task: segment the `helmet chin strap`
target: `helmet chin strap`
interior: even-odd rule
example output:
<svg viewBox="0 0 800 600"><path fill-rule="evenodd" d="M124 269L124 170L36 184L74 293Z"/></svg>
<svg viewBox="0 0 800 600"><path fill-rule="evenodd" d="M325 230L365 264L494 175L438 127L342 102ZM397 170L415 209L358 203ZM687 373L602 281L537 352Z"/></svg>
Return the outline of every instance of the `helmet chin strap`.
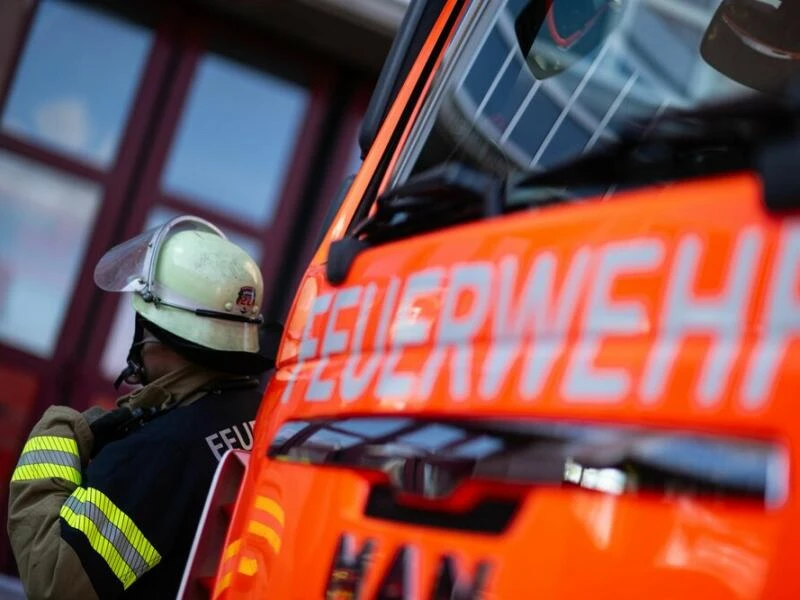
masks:
<svg viewBox="0 0 800 600"><path fill-rule="evenodd" d="M118 389L123 381L130 385L147 385L148 381L141 355L141 348L148 343L160 343L160 340L153 337L144 338L144 326L140 315L136 312L134 337L127 356L127 365L120 373L114 383L115 389Z"/></svg>

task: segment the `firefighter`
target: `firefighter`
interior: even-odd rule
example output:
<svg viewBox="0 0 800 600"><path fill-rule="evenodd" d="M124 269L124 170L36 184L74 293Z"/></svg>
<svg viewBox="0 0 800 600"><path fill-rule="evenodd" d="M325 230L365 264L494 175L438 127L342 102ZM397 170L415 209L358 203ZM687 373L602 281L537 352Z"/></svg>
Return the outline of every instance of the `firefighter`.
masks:
<svg viewBox="0 0 800 600"><path fill-rule="evenodd" d="M131 292L136 325L127 365L115 385L124 381L137 387L117 400L117 409L107 412L94 407L82 413L65 406L50 406L30 433L10 483L8 534L28 598L175 598L215 468L225 449L252 447L252 426L261 396L258 376L271 368L269 356L259 350L260 313L263 289L261 274L255 262L210 222L184 215L109 250L95 266L95 283L105 291Z"/></svg>

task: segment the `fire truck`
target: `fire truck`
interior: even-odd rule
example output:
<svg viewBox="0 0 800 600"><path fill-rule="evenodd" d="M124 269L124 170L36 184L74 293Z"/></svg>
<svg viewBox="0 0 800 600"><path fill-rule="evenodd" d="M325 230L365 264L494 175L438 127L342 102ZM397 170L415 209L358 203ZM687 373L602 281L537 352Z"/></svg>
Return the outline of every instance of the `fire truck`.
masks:
<svg viewBox="0 0 800 600"><path fill-rule="evenodd" d="M286 320L274 375L264 391L251 452L230 451L218 470L182 583L181 598L363 599L756 599L800 598L800 580L795 571L800 543L800 404L800 129L800 89L795 83L800 57L800 2L784 0L413 0L408 9L375 88L360 134L363 164L341 187Z"/></svg>

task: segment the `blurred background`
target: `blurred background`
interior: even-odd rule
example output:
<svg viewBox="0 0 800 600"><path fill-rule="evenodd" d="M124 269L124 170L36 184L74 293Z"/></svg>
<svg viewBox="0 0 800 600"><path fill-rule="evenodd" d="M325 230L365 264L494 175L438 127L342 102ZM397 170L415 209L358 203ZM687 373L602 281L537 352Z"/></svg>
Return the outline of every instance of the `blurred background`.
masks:
<svg viewBox="0 0 800 600"><path fill-rule="evenodd" d="M409 0L0 0L0 517L0 573L13 577L15 568L6 537L7 482L28 430L49 404L65 404L82 410L92 404L111 405L116 395L112 383L123 366L133 331L132 313L125 298L97 291L92 280L93 265L106 249L174 215L187 212L212 220L261 264L265 285L265 317L282 320L314 245L328 205L344 178L359 167L358 128L373 85ZM0 578L0 598L10 582Z"/></svg>

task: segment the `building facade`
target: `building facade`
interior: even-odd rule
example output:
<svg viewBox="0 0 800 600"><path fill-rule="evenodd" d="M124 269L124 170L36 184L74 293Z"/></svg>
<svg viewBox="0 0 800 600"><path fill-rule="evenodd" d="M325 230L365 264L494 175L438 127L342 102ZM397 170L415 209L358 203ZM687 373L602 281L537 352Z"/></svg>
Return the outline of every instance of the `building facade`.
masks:
<svg viewBox="0 0 800 600"><path fill-rule="evenodd" d="M106 249L176 214L194 214L215 222L260 263L265 283L265 315L280 320L291 302L293 288L313 249L326 209L342 180L358 166L357 132L372 87L407 3L402 0L252 0L244 3L219 0L5 0L0 3L0 513L5 524L7 482L28 429L48 404L66 404L81 410L93 404L110 405L115 395L112 383L123 365L134 327L127 299L100 292L92 282L93 266ZM3 526L0 570L13 575L14 568Z"/></svg>

